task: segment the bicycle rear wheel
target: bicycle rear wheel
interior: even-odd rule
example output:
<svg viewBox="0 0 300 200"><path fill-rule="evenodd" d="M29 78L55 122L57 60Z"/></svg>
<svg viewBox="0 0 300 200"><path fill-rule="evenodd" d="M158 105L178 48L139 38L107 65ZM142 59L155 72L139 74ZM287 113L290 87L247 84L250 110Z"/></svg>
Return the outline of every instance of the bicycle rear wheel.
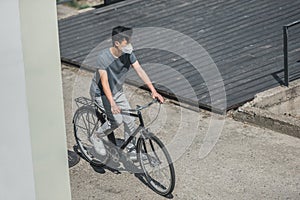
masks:
<svg viewBox="0 0 300 200"><path fill-rule="evenodd" d="M73 120L74 133L76 141L80 151L85 159L90 163L97 166L102 166L106 164L108 162L109 158L109 154L106 154L106 156L102 156L96 153L94 149L93 145L90 140L90 137L98 127L102 125L105 121L105 120L102 114L92 106L82 106L75 112Z"/></svg>
<svg viewBox="0 0 300 200"><path fill-rule="evenodd" d="M151 189L157 193L163 196L167 196L174 190L175 184L175 172L173 164L170 156L167 150L162 142L154 135L149 133L149 135L145 138L141 136L138 141L137 146L137 157L140 163L141 168L145 175L147 181Z"/></svg>

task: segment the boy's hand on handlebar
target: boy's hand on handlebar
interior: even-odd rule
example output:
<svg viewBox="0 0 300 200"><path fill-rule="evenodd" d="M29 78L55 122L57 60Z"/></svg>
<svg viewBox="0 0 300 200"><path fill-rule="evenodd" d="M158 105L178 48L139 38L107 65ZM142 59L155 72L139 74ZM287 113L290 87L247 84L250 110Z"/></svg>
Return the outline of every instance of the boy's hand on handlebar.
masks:
<svg viewBox="0 0 300 200"><path fill-rule="evenodd" d="M164 98L158 93L157 92L153 92L152 94L152 98L155 99L159 99L157 100L161 103L164 103Z"/></svg>

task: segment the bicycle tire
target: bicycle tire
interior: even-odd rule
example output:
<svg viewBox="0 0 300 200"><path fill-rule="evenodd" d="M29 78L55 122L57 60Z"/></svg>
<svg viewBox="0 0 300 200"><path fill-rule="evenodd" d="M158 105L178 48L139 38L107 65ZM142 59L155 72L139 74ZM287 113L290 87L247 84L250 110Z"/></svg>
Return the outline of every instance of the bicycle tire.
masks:
<svg viewBox="0 0 300 200"><path fill-rule="evenodd" d="M138 141L137 146L137 157L139 161L142 170L149 185L152 190L159 194L163 196L167 196L173 192L175 185L175 170L170 156L167 150L162 142L152 133L148 133L146 137L141 136ZM170 176L168 185L164 185L157 180L150 174L152 172L147 169L146 170L145 163L146 165L148 160L148 165L150 166L152 165L156 167L161 164L168 172ZM162 160L162 158L158 158L158 154L166 159L164 163ZM147 146L146 142L149 142L150 146ZM161 189L157 188L160 187ZM148 151L151 150L151 152Z"/></svg>
<svg viewBox="0 0 300 200"><path fill-rule="evenodd" d="M98 110L91 106L83 106L79 108L78 108L74 115L73 119L73 123L74 133L75 139L81 153L85 160L86 160L91 164L95 166L101 167L105 165L109 160L109 153L105 156L101 156L96 154L94 150L93 146L89 139L89 138L94 131L105 122L104 118Z"/></svg>

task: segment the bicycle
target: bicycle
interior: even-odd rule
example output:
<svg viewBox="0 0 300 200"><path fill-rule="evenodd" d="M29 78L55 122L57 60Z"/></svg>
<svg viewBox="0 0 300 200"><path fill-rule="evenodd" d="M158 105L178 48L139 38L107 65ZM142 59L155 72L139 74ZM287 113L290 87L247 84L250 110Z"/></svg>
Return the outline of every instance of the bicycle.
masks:
<svg viewBox="0 0 300 200"><path fill-rule="evenodd" d="M93 101L85 97L81 97L74 99L78 107L79 107L75 113L73 119L74 131L75 139L79 148L79 149L83 156L90 164L98 166L105 166L111 158L115 162L120 161L120 156L126 147L135 137L139 133L140 135L136 144L137 159L141 168L141 172L145 177L150 188L157 193L163 196L168 196L174 190L175 184L175 172L172 160L164 144L152 133L145 126L141 111L149 107L158 101L156 99L145 105L141 106L136 105L136 109L121 110L121 114L128 115L138 118L140 124L131 136L125 141L121 145L117 145L114 133L109 134L103 141L107 152L106 156L97 155L89 139L93 132L107 120L104 110L96 101Z"/></svg>

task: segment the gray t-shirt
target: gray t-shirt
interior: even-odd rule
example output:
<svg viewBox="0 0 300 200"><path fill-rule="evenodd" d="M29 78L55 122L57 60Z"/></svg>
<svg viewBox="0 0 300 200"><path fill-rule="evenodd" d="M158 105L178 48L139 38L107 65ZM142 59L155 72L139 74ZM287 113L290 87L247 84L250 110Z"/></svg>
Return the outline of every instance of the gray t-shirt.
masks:
<svg viewBox="0 0 300 200"><path fill-rule="evenodd" d="M124 83L126 75L132 63L133 64L137 60L135 55L133 54L135 53L127 54L122 54L119 58L115 58L110 51L110 47L99 52L99 54L97 58L96 67L98 69L94 74L90 89L90 94L95 97L99 96L104 95L100 78L98 71L100 69L106 70L108 77L109 84L113 95L115 95L117 92L122 91L122 87Z"/></svg>

